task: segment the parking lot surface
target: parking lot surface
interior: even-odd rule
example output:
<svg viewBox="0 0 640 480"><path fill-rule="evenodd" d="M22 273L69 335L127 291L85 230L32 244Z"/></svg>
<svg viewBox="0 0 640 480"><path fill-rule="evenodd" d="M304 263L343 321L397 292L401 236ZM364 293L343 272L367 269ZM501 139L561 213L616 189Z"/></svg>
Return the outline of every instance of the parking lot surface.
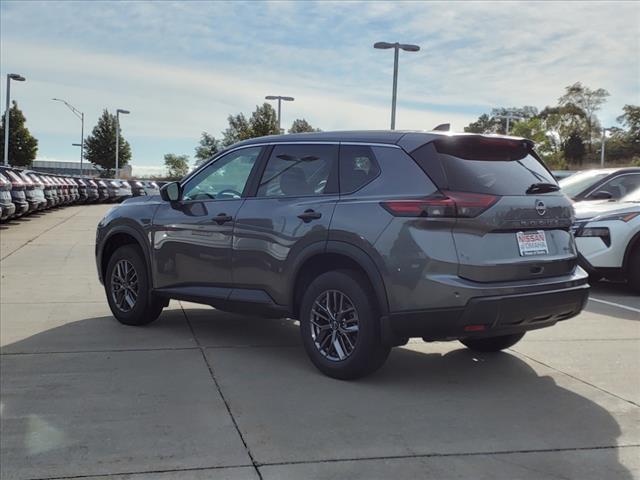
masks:
<svg viewBox="0 0 640 480"><path fill-rule="evenodd" d="M390 479L538 479L542 478L609 479L640 479L640 300L621 285L596 284L587 308L580 316L544 330L528 333L524 340L505 353L484 355L468 352L460 343L426 343L416 340L394 350L384 367L374 376L350 383L324 377L311 365L301 347L295 322L239 316L184 302L172 302L156 323L140 328L122 326L112 318L96 275L93 254L96 223L110 206L73 206L0 225L1 453L1 479L101 478L116 479Z"/></svg>

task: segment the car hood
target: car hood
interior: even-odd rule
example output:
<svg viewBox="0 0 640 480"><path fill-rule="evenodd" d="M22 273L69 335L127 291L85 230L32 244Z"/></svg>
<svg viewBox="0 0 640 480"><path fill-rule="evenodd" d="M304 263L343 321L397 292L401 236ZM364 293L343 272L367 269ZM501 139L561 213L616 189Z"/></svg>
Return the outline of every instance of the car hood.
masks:
<svg viewBox="0 0 640 480"><path fill-rule="evenodd" d="M582 220L605 214L624 213L635 211L640 211L640 203L633 202L599 201L594 201L592 202L581 202L574 204L575 214L577 220Z"/></svg>

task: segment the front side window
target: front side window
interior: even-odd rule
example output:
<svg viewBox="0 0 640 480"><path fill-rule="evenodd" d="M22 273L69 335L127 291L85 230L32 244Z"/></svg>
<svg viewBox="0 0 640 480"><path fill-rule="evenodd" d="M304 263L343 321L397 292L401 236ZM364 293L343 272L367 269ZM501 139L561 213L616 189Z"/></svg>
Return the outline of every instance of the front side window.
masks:
<svg viewBox="0 0 640 480"><path fill-rule="evenodd" d="M250 174L261 151L262 147L251 147L232 152L218 159L190 179L184 187L183 200L236 199L241 197Z"/></svg>
<svg viewBox="0 0 640 480"><path fill-rule="evenodd" d="M640 187L640 174L625 174L614 178L599 187L588 196L590 197L594 194L601 191L605 191L611 194L611 200L618 200L633 192Z"/></svg>
<svg viewBox="0 0 640 480"><path fill-rule="evenodd" d="M321 195L335 192L331 185L331 178L336 160L338 147L334 145L276 145L273 149L260 182L257 193L257 197L276 197Z"/></svg>

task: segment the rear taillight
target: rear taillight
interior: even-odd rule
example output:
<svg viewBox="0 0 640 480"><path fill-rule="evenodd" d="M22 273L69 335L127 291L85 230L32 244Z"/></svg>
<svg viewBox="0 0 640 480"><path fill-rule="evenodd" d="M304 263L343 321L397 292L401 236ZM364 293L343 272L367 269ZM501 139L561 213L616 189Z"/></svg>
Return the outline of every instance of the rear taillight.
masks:
<svg viewBox="0 0 640 480"><path fill-rule="evenodd" d="M458 217L467 218L475 217L483 212L496 203L499 197L494 195L460 192L442 191L441 193L420 199L393 200L381 202L381 205L394 216L417 217L454 218Z"/></svg>

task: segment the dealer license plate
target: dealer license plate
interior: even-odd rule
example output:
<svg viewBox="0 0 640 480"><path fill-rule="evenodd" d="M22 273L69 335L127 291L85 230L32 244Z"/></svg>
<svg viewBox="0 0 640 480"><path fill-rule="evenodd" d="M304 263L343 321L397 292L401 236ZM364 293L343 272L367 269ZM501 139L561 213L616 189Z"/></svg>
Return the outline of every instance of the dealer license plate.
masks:
<svg viewBox="0 0 640 480"><path fill-rule="evenodd" d="M545 233L543 230L537 230L539 231L517 232L516 234L520 255L521 256L541 255L549 253Z"/></svg>

